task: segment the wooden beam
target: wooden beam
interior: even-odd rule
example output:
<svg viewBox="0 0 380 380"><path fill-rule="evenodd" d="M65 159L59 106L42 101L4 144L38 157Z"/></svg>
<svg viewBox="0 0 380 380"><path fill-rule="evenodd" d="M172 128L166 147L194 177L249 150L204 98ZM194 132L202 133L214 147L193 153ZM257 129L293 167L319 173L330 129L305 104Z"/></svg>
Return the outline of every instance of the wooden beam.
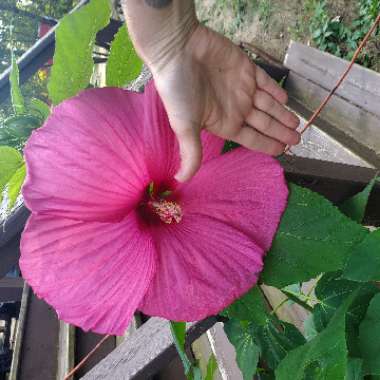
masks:
<svg viewBox="0 0 380 380"><path fill-rule="evenodd" d="M295 41L291 41L285 59L284 64L292 73L296 73L322 88L329 91L335 84L340 76L345 70L349 63L348 61L317 49ZM348 76L337 90L335 96L340 98L349 103L354 104L359 108L380 117L380 75L374 71L366 68L356 63L352 68Z"/></svg>
<svg viewBox="0 0 380 380"><path fill-rule="evenodd" d="M145 380L167 366L177 355L177 353L173 343L168 321L160 318L151 318L144 324L127 340L122 343L111 353L81 379L84 380L113 380L117 379L130 380ZM216 318L209 318L189 326L186 343L189 345L216 323Z"/></svg>
<svg viewBox="0 0 380 380"><path fill-rule="evenodd" d="M353 140L367 156L373 156L375 165L379 166L380 158L380 74L355 64L353 69L321 113L320 118L333 125L326 132L335 135L335 130L346 139ZM286 88L290 97L301 103L307 110L315 110L327 96L329 92L348 63L344 60L296 42L292 42L289 47L284 64L291 70L286 82ZM344 143L340 137L340 142Z"/></svg>
<svg viewBox="0 0 380 380"><path fill-rule="evenodd" d="M57 363L59 322L55 311L47 304L36 297L26 284L25 286L21 306L19 321L17 330L14 356L12 364L10 380L22 380L55 379L57 371Z"/></svg>
<svg viewBox="0 0 380 380"><path fill-rule="evenodd" d="M18 261L20 253L19 248L21 233L23 229L30 212L23 206L18 209L5 221L0 224L0 279L6 275Z"/></svg>
<svg viewBox="0 0 380 380"><path fill-rule="evenodd" d="M22 297L22 293L24 284L24 282L22 278L10 278L6 277L2 279L0 279L0 302L20 301Z"/></svg>
<svg viewBox="0 0 380 380"><path fill-rule="evenodd" d="M20 365L21 357L21 352L24 335L27 314L29 301L30 290L29 286L25 283L23 291L20 310L17 327L16 333L14 350L12 360L10 372L9 376L9 380L18 380L18 374Z"/></svg>
<svg viewBox="0 0 380 380"><path fill-rule="evenodd" d="M0 279L0 290L3 288L20 288L22 289L24 285L24 280L20 277L5 277L2 279Z"/></svg>
<svg viewBox="0 0 380 380"><path fill-rule="evenodd" d="M74 366L75 362L75 327L69 324L59 320L59 331L58 354L58 366L57 371L56 380L62 380L67 374Z"/></svg>
<svg viewBox="0 0 380 380"><path fill-rule="evenodd" d="M97 345L104 335L97 334L92 332L86 332L79 328L75 328L75 343L76 347L75 352L75 365L79 363L83 358L85 356ZM86 362L78 371L76 374L76 378L81 378L97 364L106 357L115 349L116 345L116 337L109 337L99 348Z"/></svg>

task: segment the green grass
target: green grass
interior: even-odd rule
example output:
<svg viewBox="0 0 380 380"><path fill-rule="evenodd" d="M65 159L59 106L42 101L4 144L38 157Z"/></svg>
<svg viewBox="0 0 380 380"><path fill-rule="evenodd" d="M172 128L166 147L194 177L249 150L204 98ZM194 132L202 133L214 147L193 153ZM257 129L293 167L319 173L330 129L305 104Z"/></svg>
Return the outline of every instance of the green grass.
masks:
<svg viewBox="0 0 380 380"><path fill-rule="evenodd" d="M339 15L333 14L330 7L331 2L324 0L307 0L304 7L305 11L298 20L294 28L289 30L293 39L301 40L305 40L305 36L311 41L313 45L321 50L325 51L347 60L351 60L356 49L375 20L377 15L380 11L380 0L359 0L356 4L356 12L352 20L348 20ZM367 46L360 55L357 62L364 66L380 71L380 29L378 29Z"/></svg>

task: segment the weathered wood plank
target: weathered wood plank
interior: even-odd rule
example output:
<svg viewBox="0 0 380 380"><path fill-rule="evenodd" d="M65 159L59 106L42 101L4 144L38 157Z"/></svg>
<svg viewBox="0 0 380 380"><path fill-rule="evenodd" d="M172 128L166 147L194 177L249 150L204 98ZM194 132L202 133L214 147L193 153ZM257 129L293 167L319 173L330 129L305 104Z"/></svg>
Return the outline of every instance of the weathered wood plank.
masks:
<svg viewBox="0 0 380 380"><path fill-rule="evenodd" d="M20 277L6 277L0 280L0 290L3 288L11 288L9 287L15 288L19 288L23 289L24 285L24 280Z"/></svg>
<svg viewBox="0 0 380 380"><path fill-rule="evenodd" d="M59 326L59 322L55 311L43 301L37 298L30 289L30 296L28 301L28 305L26 309L23 335L20 349L17 378L13 380L28 380L55 379L57 368L57 353Z"/></svg>
<svg viewBox="0 0 380 380"><path fill-rule="evenodd" d="M103 335L98 334L91 332L86 332L79 328L75 328L75 340L76 344L75 355L75 365L79 363L98 343L103 337ZM78 371L76 374L75 379L79 379L92 369L94 366L106 357L115 349L116 345L116 339L113 335L105 341L99 348Z"/></svg>
<svg viewBox="0 0 380 380"><path fill-rule="evenodd" d="M20 248L19 250L20 243L21 233L18 234L4 246L0 247L0 278L3 278L18 262L20 255Z"/></svg>
<svg viewBox="0 0 380 380"><path fill-rule="evenodd" d="M380 154L380 116L375 115L366 111L353 103L351 103L342 98L334 95L321 113L320 117L328 122L338 130L345 134L361 145L363 150L371 149L378 158ZM324 89L296 73L291 72L286 83L286 89L288 90L290 97L294 97L310 110L316 109L326 97L330 91ZM333 133L333 129L329 132Z"/></svg>
<svg viewBox="0 0 380 380"><path fill-rule="evenodd" d="M12 278L6 277L0 280L0 302L19 301L21 300L23 290L24 282L22 278Z"/></svg>
<svg viewBox="0 0 380 380"><path fill-rule="evenodd" d="M58 365L57 369L56 380L63 380L68 372L74 367L75 359L75 327L60 320L59 325L59 331L58 354Z"/></svg>
<svg viewBox="0 0 380 380"><path fill-rule="evenodd" d="M83 377L82 380L127 380L132 379L146 380L150 376L155 374L169 364L177 355L172 339L168 321L158 318L151 318L132 335L125 341L121 344L94 368ZM187 336L187 344L190 344L217 322L215 318L209 318L194 324L189 328Z"/></svg>
<svg viewBox="0 0 380 380"><path fill-rule="evenodd" d="M21 303L16 333L14 350L11 367L9 378L9 380L18 380L18 374L21 358L21 351L24 334L27 313L30 290L29 286L25 283L23 290L22 298Z"/></svg>
<svg viewBox="0 0 380 380"><path fill-rule="evenodd" d="M20 207L15 213L10 216L7 220L0 223L0 278L4 277L12 268L18 261L20 252L19 251L19 245L21 233L24 227L26 221L30 213L25 207Z"/></svg>
<svg viewBox="0 0 380 380"><path fill-rule="evenodd" d="M324 133L329 139L338 143L341 147L360 159L365 161L365 163L354 162L351 159L347 161L343 162L350 165L372 167L380 167L380 156L372 149L365 145L359 140L349 135L345 132L345 128L338 128L325 119L318 117L314 122L311 131L316 130L320 133ZM302 145L309 145L309 154L299 156L325 161L342 162L342 160L329 159L333 156L333 153L329 152L324 155L323 152L319 152L316 150L323 150L317 145L313 151L313 143L318 141L314 139L314 134L306 131L303 136L301 144L291 148L291 151L297 152L299 145L302 151ZM302 115L304 119L308 120L313 113L313 110L309 109L303 104L301 103L302 99L298 99L294 98L292 93L289 93L290 96L288 104L291 109L295 112ZM311 140L309 144L307 140L309 137Z"/></svg>
<svg viewBox="0 0 380 380"><path fill-rule="evenodd" d="M222 323L216 323L211 329L207 331L207 337L210 343L213 352L216 358L218 365L219 375L222 380L243 380L243 377L239 368L236 361L236 353L234 348L228 339L224 332Z"/></svg>
<svg viewBox="0 0 380 380"><path fill-rule="evenodd" d="M340 136L334 135L331 132L337 131L335 127L320 119L308 128L303 134L300 143L291 147L290 152L297 156L321 160L347 164L355 166L374 167L375 163L371 163L373 157L368 157L368 151L364 152L358 147L355 146L355 142L351 139L346 138L344 141L340 141ZM300 120L299 130L303 129L307 121L306 117L304 117L297 113ZM294 109L295 103L291 98L290 106L294 112L298 111ZM298 103L297 103L298 109L302 106Z"/></svg>
<svg viewBox="0 0 380 380"><path fill-rule="evenodd" d="M324 89L330 91L350 63L346 60L336 57L330 54L300 43L292 41L289 46L284 63L290 70L318 85ZM356 63L352 68L349 74L342 84L337 90L335 96L340 98L345 101L356 105L367 112L376 115L380 118L380 75L374 71L368 69Z"/></svg>

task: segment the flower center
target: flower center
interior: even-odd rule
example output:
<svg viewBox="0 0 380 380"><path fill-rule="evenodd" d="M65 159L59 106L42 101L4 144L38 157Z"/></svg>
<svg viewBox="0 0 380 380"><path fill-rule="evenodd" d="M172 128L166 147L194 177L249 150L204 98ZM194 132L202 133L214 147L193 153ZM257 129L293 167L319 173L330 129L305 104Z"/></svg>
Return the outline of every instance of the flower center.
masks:
<svg viewBox="0 0 380 380"><path fill-rule="evenodd" d="M154 225L162 223L169 224L178 223L182 220L183 212L177 197L170 188L170 185L164 183L158 185L155 183L151 182L147 187L141 203L138 208L138 211L145 224Z"/></svg>
<svg viewBox="0 0 380 380"><path fill-rule="evenodd" d="M160 220L167 224L170 224L174 222L179 223L182 218L182 210L179 204L173 201L169 201L162 199L158 200L152 200L148 202L148 204L153 212L159 216Z"/></svg>

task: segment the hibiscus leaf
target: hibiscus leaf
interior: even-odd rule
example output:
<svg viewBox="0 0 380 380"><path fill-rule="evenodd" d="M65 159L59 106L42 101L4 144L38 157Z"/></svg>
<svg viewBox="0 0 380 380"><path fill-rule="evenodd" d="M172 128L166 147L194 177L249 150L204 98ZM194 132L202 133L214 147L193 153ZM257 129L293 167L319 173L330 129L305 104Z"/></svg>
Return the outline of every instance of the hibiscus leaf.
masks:
<svg viewBox="0 0 380 380"><path fill-rule="evenodd" d="M284 287L286 288L281 289L282 293L287 296L290 301L299 305L305 309L311 312L313 309L306 301L302 299L302 294L298 294L293 292L289 290L286 289L289 287Z"/></svg>
<svg viewBox="0 0 380 380"><path fill-rule="evenodd" d="M308 341L312 340L318 333L318 332L315 326L314 321L313 315L311 314L305 320L303 324L304 329L304 333L307 340Z"/></svg>
<svg viewBox="0 0 380 380"><path fill-rule="evenodd" d="M347 369L345 380L362 380L363 378L363 359L359 358L348 358Z"/></svg>
<svg viewBox="0 0 380 380"><path fill-rule="evenodd" d="M17 138L21 138L24 142L28 138L33 130L41 126L41 120L35 116L26 114L22 115L12 116L6 119L3 124L5 126L2 128L6 128L9 134Z"/></svg>
<svg viewBox="0 0 380 380"><path fill-rule="evenodd" d="M202 380L202 373L199 367L195 366L192 366L189 375L187 375L188 380Z"/></svg>
<svg viewBox="0 0 380 380"><path fill-rule="evenodd" d="M186 328L186 323L184 322L178 322L170 321L170 327L172 334L174 343L184 367L185 373L187 374L190 372L192 365L185 351Z"/></svg>
<svg viewBox="0 0 380 380"><path fill-rule="evenodd" d="M220 314L229 318L235 318L241 320L254 321L258 325L264 325L268 319L268 315L265 303L265 300L258 286L254 286L254 287L224 310Z"/></svg>
<svg viewBox="0 0 380 380"><path fill-rule="evenodd" d="M14 56L12 56L12 63L10 75L11 95L11 99L14 112L16 115L20 115L24 114L26 110L25 108L25 104L24 99L22 95L19 83L19 70Z"/></svg>
<svg viewBox="0 0 380 380"><path fill-rule="evenodd" d="M24 163L13 175L9 181L7 185L7 195L8 199L7 210L10 211L13 207L16 201L18 196L20 193L21 187L23 184L26 174L26 167Z"/></svg>
<svg viewBox="0 0 380 380"><path fill-rule="evenodd" d="M368 233L366 229L344 215L326 199L320 195L309 190L289 183L290 193L287 208L283 216L272 246L265 259L265 263L261 278L264 283L281 288L288 285L309 280L322 273L341 269L349 256L353 246L362 241Z"/></svg>
<svg viewBox="0 0 380 380"><path fill-rule="evenodd" d="M367 235L363 241L354 248L344 270L343 276L348 279L355 281L365 282L370 281L376 281L380 280L380 230L377 230Z"/></svg>
<svg viewBox="0 0 380 380"><path fill-rule="evenodd" d="M363 359L363 365L365 373L366 374L380 375L380 359L379 361L380 353L380 294L377 294L371 301L364 319L360 325L359 331L359 338L361 351Z"/></svg>
<svg viewBox="0 0 380 380"><path fill-rule="evenodd" d="M213 380L214 378L214 376L218 367L216 359L214 355L212 353L208 361L206 373L205 380Z"/></svg>
<svg viewBox="0 0 380 380"><path fill-rule="evenodd" d="M257 326L255 330L255 342L260 348L262 357L271 369L275 369L284 357L291 351L297 347L304 344L307 341L295 326L289 323L279 320L273 316L267 322L265 326Z"/></svg>
<svg viewBox="0 0 380 380"><path fill-rule="evenodd" d="M375 184L379 178L376 175L369 183L364 190L360 192L340 205L340 210L346 215L355 221L359 223L363 221L364 216L369 197Z"/></svg>
<svg viewBox="0 0 380 380"><path fill-rule="evenodd" d="M23 165L23 159L20 153L15 149L10 147L4 146L0 146L0 204L2 200L2 195L5 187L8 182L16 171Z"/></svg>
<svg viewBox="0 0 380 380"><path fill-rule="evenodd" d="M37 98L32 98L30 102L28 107L30 112L35 116L39 118L41 121L45 121L50 114L50 108L48 104Z"/></svg>
<svg viewBox="0 0 380 380"><path fill-rule="evenodd" d="M48 88L49 96L53 103L55 105L66 99L75 95L81 90L88 86L93 70L94 64L92 56L95 40L97 32L104 28L109 23L110 11L109 0L93 0L89 3L78 10L65 16L60 22L56 31L56 47L54 57L54 63L52 67Z"/></svg>
<svg viewBox="0 0 380 380"><path fill-rule="evenodd" d="M347 280L341 278L341 272L326 273L319 281L315 289L315 294L319 301L318 305L315 305L313 313L314 325L319 332L326 328L329 322L343 302L354 292L357 291L357 297L352 302L347 313L346 322L347 345L351 355L355 356L360 355L360 351L358 341L359 325L364 317L369 304L374 295L380 292L375 285L367 283L363 284Z"/></svg>
<svg viewBox="0 0 380 380"><path fill-rule="evenodd" d="M140 59L135 50L132 42L130 38L126 27L122 26L117 33L112 43L106 69L106 78L107 86L121 87L127 85L133 80L137 78L141 71L143 64L142 60Z"/></svg>
<svg viewBox="0 0 380 380"><path fill-rule="evenodd" d="M281 362L276 370L276 380L301 380L308 378L315 380L336 380L345 378L347 363L347 350L345 338L345 321L346 313L356 295L355 292L340 306L326 328L312 340L288 353L288 354Z"/></svg>
<svg viewBox="0 0 380 380"><path fill-rule="evenodd" d="M251 380L256 373L260 352L260 348L254 343L255 336L253 323L243 322L236 319L231 319L224 324L224 329L229 340L233 345L235 347L237 363L242 373L244 380Z"/></svg>

